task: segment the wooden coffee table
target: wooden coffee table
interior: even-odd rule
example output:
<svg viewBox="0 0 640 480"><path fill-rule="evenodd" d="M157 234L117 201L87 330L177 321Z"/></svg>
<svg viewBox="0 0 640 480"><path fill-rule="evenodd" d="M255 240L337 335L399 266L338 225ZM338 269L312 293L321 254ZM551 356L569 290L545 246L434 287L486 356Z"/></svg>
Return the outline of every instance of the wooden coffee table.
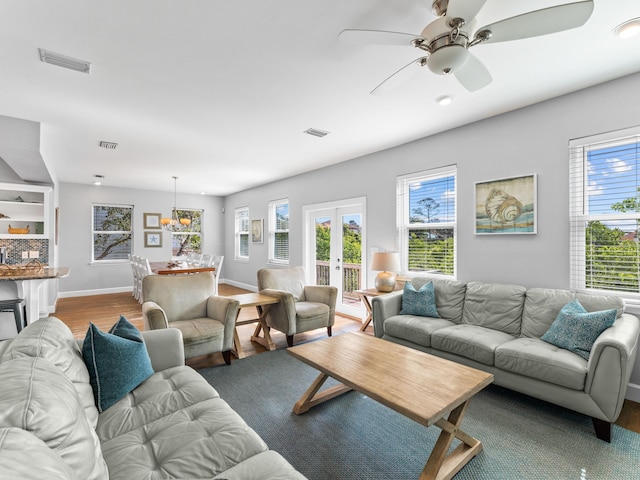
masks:
<svg viewBox="0 0 640 480"><path fill-rule="evenodd" d="M293 407L293 413L302 414L314 406L351 390L356 390L427 427L434 425L442 430L421 474L420 480L435 479L450 479L467 463L482 450L481 442L461 430L460 426L472 397L493 381L494 375L359 332L353 332L289 348L288 352L293 356L322 372ZM343 384L320 391L321 387L330 376ZM454 437L462 442L451 452L447 453Z"/></svg>

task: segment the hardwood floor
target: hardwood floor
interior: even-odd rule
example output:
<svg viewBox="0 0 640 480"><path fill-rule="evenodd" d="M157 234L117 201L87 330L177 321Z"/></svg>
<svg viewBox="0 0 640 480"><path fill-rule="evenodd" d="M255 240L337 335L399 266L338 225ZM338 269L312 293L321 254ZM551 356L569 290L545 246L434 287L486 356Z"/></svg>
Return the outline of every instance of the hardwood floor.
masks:
<svg viewBox="0 0 640 480"><path fill-rule="evenodd" d="M102 295L67 298L60 299L57 304L55 316L59 318L69 326L76 338L83 338L91 321L102 330L106 331L123 315L139 329L143 329L141 306L129 293L120 293ZM616 423L625 428L640 433L640 403L625 400L622 411ZM263 347L250 341L250 337L256 324L248 324L237 327L244 354L248 356L262 353L266 351ZM360 322L336 314L336 320L333 329L335 333L359 330ZM221 353L198 358L188 362L193 368L201 368L209 366L224 365ZM318 339L326 337L326 329L318 330L296 335L296 341ZM245 290L225 284L219 284L219 295L230 295L248 292ZM272 338L278 349L287 348L286 338L282 333L271 330ZM241 311L240 320L255 318L257 314L254 308L246 308ZM367 332L373 334L372 326L368 326Z"/></svg>

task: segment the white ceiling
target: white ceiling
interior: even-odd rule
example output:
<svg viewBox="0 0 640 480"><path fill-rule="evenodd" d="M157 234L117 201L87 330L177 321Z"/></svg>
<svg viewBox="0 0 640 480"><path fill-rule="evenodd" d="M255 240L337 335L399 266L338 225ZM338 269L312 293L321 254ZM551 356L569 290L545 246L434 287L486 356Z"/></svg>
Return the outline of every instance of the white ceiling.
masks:
<svg viewBox="0 0 640 480"><path fill-rule="evenodd" d="M433 18L428 0L108 0L1 0L0 5L0 115L41 122L41 153L60 181L90 184L94 174L105 175L103 185L173 191L173 175L179 176L178 192L223 195L367 154L474 121L640 71L640 36L625 40L611 36L611 30L621 22L640 15L640 0L596 0L593 15L583 27L542 37L472 47L474 54L486 64L495 81L476 93L464 90L452 76L436 76L426 70L386 96L373 96L368 93L390 74L422 55L411 47L347 45L336 38L344 28L377 29L419 34ZM477 19L480 26L532 10L568 2L564 0L488 0ZM93 63L90 76L46 64L39 61L38 47ZM445 108L433 100L444 94L454 95L454 102ZM311 127L332 132L322 139L302 132ZM97 147L101 139L120 144L115 151Z"/></svg>

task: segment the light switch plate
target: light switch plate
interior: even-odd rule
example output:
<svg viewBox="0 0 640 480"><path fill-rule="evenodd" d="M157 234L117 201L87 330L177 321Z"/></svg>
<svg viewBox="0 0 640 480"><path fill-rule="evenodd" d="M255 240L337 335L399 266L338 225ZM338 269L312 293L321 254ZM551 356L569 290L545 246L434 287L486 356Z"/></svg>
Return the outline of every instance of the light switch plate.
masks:
<svg viewBox="0 0 640 480"><path fill-rule="evenodd" d="M34 259L40 258L39 257L39 251L35 251L31 250L33 251L29 251L29 258Z"/></svg>
<svg viewBox="0 0 640 480"><path fill-rule="evenodd" d="M29 257L29 253L28 251L25 251L21 252L21 255L22 259L28 259Z"/></svg>

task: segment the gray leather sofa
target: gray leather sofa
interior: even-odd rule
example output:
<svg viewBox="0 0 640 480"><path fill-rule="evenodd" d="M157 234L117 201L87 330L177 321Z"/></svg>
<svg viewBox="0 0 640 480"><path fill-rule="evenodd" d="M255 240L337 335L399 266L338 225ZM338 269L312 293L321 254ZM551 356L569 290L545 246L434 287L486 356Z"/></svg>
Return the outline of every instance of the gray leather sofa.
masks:
<svg viewBox="0 0 640 480"><path fill-rule="evenodd" d="M196 371L184 365L184 352L180 331L173 328L142 332L155 373L122 399L99 414L96 408L87 370L78 343L67 326L54 316L32 323L13 339L0 343L0 478L28 480L33 479L112 479L226 479L230 480L305 479L283 457L268 448L264 442Z"/></svg>
<svg viewBox="0 0 640 480"><path fill-rule="evenodd" d="M412 283L417 290L429 280L433 280L437 310L440 318L400 315L403 291L373 298L372 304L374 328L376 336L479 369L493 374L495 384L574 410L591 417L598 437L609 442L611 438L611 425L620 413L637 353L640 322L635 316L624 313L622 300L617 297L584 295L563 290L535 288L527 289L521 286L422 278L413 278ZM587 360L568 350L559 348L540 339L549 328L564 305L576 298L588 312L617 309L617 317L612 327L605 330L597 339Z"/></svg>

